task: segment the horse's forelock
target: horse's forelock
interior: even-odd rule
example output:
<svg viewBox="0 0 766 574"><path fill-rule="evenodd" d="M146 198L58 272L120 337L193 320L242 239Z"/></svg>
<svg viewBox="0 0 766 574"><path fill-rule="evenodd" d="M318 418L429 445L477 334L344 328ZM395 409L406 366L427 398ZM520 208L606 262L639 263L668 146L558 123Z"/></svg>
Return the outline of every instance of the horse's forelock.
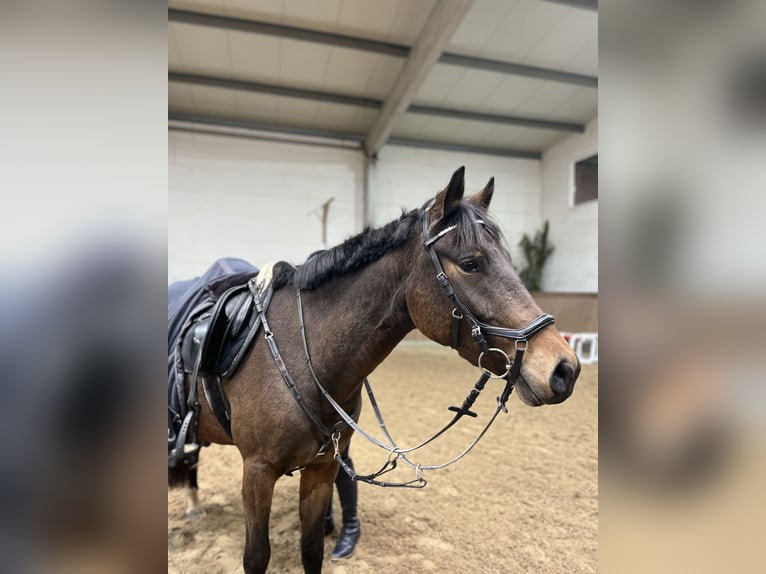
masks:
<svg viewBox="0 0 766 574"><path fill-rule="evenodd" d="M480 248L490 240L508 244L499 225L487 210L468 201L462 201L458 209L450 217L449 225L456 225L455 234L455 240L458 246Z"/></svg>

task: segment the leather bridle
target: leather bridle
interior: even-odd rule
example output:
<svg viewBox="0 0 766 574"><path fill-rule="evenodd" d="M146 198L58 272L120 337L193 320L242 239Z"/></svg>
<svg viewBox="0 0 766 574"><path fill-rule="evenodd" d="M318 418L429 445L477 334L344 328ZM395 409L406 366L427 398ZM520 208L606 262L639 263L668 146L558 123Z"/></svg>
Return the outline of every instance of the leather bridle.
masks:
<svg viewBox="0 0 766 574"><path fill-rule="evenodd" d="M459 298L447 276L435 250L436 242L458 227L454 224L446 227L431 238L428 227L428 213L434 203L425 209L422 220L424 245L437 272L436 278L443 291L453 304L451 336L451 348L457 348L458 344L460 323L464 319L470 324L472 337L481 350L477 363L478 367L491 378L506 379L508 382L502 396L504 405L520 373L521 365L528 340L544 328L554 323L554 317L549 314L543 314L534 319L521 329L515 329L490 325L480 321ZM482 360L485 355L495 352L504 356L506 370L500 376L482 366ZM486 334L515 340L515 356L513 360L501 349L489 346L486 340ZM483 220L477 219L476 224L485 225Z"/></svg>

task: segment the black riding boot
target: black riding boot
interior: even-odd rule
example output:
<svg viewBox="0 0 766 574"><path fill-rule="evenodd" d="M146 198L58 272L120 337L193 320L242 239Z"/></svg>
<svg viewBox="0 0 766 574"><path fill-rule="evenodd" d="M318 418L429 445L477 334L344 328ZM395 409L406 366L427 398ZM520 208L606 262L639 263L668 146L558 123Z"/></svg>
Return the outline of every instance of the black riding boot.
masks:
<svg viewBox="0 0 766 574"><path fill-rule="evenodd" d="M339 495L342 509L343 519L342 528L334 550L332 554L332 559L340 559L349 558L353 553L361 532L360 523L357 515L358 485L341 469L338 474L335 482ZM342 455L345 462L353 469L353 465L347 450Z"/></svg>

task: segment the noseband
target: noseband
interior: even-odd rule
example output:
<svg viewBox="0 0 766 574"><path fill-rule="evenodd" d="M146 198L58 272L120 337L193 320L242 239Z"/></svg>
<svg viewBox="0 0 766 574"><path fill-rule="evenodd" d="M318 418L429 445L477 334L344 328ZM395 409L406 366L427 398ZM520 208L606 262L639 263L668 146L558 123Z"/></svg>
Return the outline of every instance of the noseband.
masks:
<svg viewBox="0 0 766 574"><path fill-rule="evenodd" d="M459 335L460 321L465 320L470 324L472 337L481 350L477 364L487 377L502 379L507 379L508 383L501 398L504 406L519 375L524 352L527 347L528 340L544 328L554 323L554 317L549 314L543 314L534 319L521 329L514 329L490 325L480 321L458 297L443 268L434 247L435 243L450 232L456 229L457 225L449 226L430 238L428 227L428 206L423 215L423 233L424 245L437 272L436 278L444 293L454 305L452 312L451 347L457 348ZM515 356L513 362L503 350L488 345L485 334L511 339L515 341ZM500 376L483 367L482 360L485 355L495 352L504 356L506 369ZM484 220L476 220L476 223L485 225ZM457 407L450 407L457 412Z"/></svg>

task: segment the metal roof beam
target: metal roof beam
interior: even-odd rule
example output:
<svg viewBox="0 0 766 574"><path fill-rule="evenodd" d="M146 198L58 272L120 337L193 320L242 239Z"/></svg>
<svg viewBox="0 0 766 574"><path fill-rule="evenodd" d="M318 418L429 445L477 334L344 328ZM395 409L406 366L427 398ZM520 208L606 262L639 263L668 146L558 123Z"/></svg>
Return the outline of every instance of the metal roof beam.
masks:
<svg viewBox="0 0 766 574"><path fill-rule="evenodd" d="M168 121L186 122L205 125L273 132L293 135L334 139L360 142L364 141L364 135L338 131L290 126L265 122L223 118L211 116L199 116L192 114L168 112Z"/></svg>
<svg viewBox="0 0 766 574"><path fill-rule="evenodd" d="M416 139L393 137L386 142L391 145L395 145L442 150L446 151L463 152L527 159L533 159L540 160L543 152L531 150L520 150L453 143L438 142Z"/></svg>
<svg viewBox="0 0 766 574"><path fill-rule="evenodd" d="M211 87L244 91L305 99L377 109L382 107L384 101L371 98L352 96L315 90L289 87L250 81L238 80L169 71L167 80L174 82Z"/></svg>
<svg viewBox="0 0 766 574"><path fill-rule="evenodd" d="M374 157L383 146L390 135L395 121L408 109L417 92L438 60L453 35L474 3L474 0L441 0L433 8L407 59L387 97L382 109L369 131L364 145L368 157Z"/></svg>
<svg viewBox="0 0 766 574"><path fill-rule="evenodd" d="M410 55L410 46L321 31L254 20L169 8L168 13L169 21L279 37L340 47L405 58ZM439 62L445 64L486 70L501 73L596 88L598 84L598 77L572 73L554 69L531 66L509 62L445 52L439 57Z"/></svg>
<svg viewBox="0 0 766 574"><path fill-rule="evenodd" d="M171 112L168 116L168 122L181 122L206 126L270 132L317 138L325 138L362 143L365 138L363 134L287 126L262 122L249 121ZM461 152L539 160L542 152L531 150L519 150L452 143L447 143L409 138L390 138L387 143L393 145Z"/></svg>
<svg viewBox="0 0 766 574"><path fill-rule="evenodd" d="M362 97L262 83L170 71L167 76L170 82L253 92L304 99L376 109L383 107L383 101L378 99ZM475 121L513 125L538 129L544 129L563 132L584 133L586 127L581 124L543 119L487 113L415 104L411 104L406 112L411 113Z"/></svg>
<svg viewBox="0 0 766 574"><path fill-rule="evenodd" d="M451 53L444 53L440 59L440 63L520 76L530 77L542 80L547 80L594 88L598 87L598 77L561 71L552 69L509 62Z"/></svg>
<svg viewBox="0 0 766 574"><path fill-rule="evenodd" d="M400 57L407 57L410 51L409 47L403 45L351 36L255 20L170 8L168 8L168 20L183 23L272 36L366 51Z"/></svg>
<svg viewBox="0 0 766 574"><path fill-rule="evenodd" d="M412 104L407 111L411 113L429 115L474 121L506 124L532 128L575 133L584 133L586 127L581 124L541 119L488 113Z"/></svg>

